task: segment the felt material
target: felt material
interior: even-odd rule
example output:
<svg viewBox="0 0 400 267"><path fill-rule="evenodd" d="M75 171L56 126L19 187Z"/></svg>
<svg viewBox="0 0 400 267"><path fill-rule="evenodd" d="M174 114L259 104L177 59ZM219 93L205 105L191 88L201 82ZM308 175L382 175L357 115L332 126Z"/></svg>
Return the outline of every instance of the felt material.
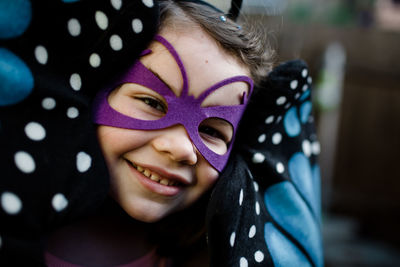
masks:
<svg viewBox="0 0 400 267"><path fill-rule="evenodd" d="M207 215L208 240L212 266L323 266L323 259L321 235L320 190L320 182L318 161L319 145L315 131L312 111L311 90L312 79L308 74L307 64L300 60L293 60L277 66L268 76L260 87L256 90L242 119L234 149L226 167L213 190Z"/></svg>
<svg viewBox="0 0 400 267"><path fill-rule="evenodd" d="M205 98L216 90L228 84L236 82L246 82L249 86L249 95L251 95L253 88L253 82L248 76L237 76L226 79L217 83L204 91L201 95L196 98L189 94L189 90L190 82L187 77L185 68L178 54L171 44L161 36L157 35L154 39L164 45L173 56L179 67L183 80L183 88L178 97L169 89L168 85L163 82L152 72L145 67L139 60L120 78L113 85L99 93L94 103L94 122L98 124L122 128L140 130L150 130L161 129L180 124L184 126L191 140L198 150L211 165L220 172L225 165L231 151L233 142L230 142L226 153L222 155L217 154L205 144L199 132L200 124L208 118L217 118L228 122L232 125L233 131L232 140L234 140L236 130L249 98L247 95L243 96L241 105L232 106L200 107ZM153 90L159 94L165 99L168 109L167 113L162 117L157 120L143 120L125 115L115 110L109 105L108 100L109 93L115 88L125 83L134 83L142 85ZM146 54L150 53L147 49Z"/></svg>
<svg viewBox="0 0 400 267"><path fill-rule="evenodd" d="M0 266L40 266L42 243L41 239L46 231L92 212L102 203L109 190L108 172L97 142L95 128L91 121L91 103L96 92L135 61L154 36L158 21L158 5L156 1L132 0L128 1L92 0L73 1L61 0L0 0L0 170Z"/></svg>

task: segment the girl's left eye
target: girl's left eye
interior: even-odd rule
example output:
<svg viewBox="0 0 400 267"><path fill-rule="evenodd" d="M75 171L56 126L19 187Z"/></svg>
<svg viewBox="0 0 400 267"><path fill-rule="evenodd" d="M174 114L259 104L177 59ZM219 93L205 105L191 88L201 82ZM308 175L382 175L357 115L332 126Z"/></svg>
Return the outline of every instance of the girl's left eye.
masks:
<svg viewBox="0 0 400 267"><path fill-rule="evenodd" d="M201 125L199 128L199 132L204 134L210 137L216 138L221 140L225 142L226 143L228 143L227 139L223 133L222 133L218 130L212 127L205 125Z"/></svg>
<svg viewBox="0 0 400 267"><path fill-rule="evenodd" d="M152 108L155 109L160 112L165 113L167 112L167 109L164 104L160 101L156 99L149 97L137 97L135 98L141 101Z"/></svg>

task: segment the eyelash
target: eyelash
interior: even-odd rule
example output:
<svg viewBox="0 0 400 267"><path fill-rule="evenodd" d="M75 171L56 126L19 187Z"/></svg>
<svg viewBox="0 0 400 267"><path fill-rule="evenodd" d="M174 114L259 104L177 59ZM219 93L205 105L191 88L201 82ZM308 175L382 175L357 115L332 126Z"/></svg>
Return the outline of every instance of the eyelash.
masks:
<svg viewBox="0 0 400 267"><path fill-rule="evenodd" d="M218 130L212 127L203 125L199 127L199 132L203 133L211 137L220 139L226 143L228 143L227 139L223 133L222 133ZM211 130L211 134L210 132Z"/></svg>
<svg viewBox="0 0 400 267"><path fill-rule="evenodd" d="M134 97L137 99L141 101L145 104L158 111L164 113L166 113L167 109L164 104L164 103L160 101L157 99L149 97Z"/></svg>

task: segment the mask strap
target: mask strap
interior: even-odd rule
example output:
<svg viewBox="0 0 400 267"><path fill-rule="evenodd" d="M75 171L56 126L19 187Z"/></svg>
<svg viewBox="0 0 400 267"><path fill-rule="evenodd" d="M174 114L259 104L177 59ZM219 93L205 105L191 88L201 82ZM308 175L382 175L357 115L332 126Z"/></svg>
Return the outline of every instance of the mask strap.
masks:
<svg viewBox="0 0 400 267"><path fill-rule="evenodd" d="M184 67L183 63L178 54L174 48L166 39L159 35L157 35L153 38L157 41L164 45L174 58L181 72L183 80L183 86L181 94L181 98L183 95L183 97L188 95L188 81L186 71Z"/></svg>
<svg viewBox="0 0 400 267"><path fill-rule="evenodd" d="M215 84L209 88L198 97L198 100L201 102L210 94L214 91L228 84L238 82L244 82L248 84L249 86L249 94L247 95L251 95L254 86L253 83L252 79L246 76L233 76L235 77L228 78L219 82L216 84ZM245 104L247 101L247 97L246 99L242 99L241 104Z"/></svg>

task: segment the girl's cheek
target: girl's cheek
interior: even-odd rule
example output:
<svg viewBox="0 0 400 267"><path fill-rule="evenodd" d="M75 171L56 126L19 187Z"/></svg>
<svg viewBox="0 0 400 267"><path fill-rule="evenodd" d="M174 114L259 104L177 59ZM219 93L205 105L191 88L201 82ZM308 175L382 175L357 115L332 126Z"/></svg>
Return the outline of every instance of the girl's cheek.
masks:
<svg viewBox="0 0 400 267"><path fill-rule="evenodd" d="M199 165L197 174L198 182L206 186L207 188L212 186L217 180L219 176L219 175L218 171L211 166L205 159L203 163Z"/></svg>

